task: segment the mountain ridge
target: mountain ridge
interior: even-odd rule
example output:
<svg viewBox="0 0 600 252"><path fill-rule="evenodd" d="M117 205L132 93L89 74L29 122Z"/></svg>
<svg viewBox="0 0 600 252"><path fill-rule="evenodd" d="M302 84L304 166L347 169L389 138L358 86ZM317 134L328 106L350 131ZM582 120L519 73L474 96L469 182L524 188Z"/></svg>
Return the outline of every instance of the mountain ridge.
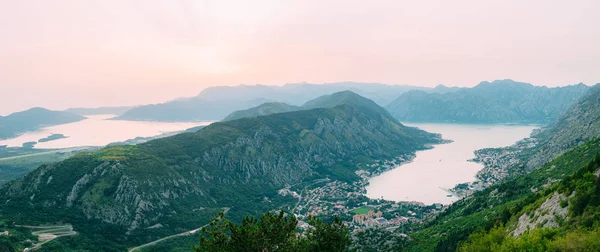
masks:
<svg viewBox="0 0 600 252"><path fill-rule="evenodd" d="M404 92L415 89L436 92L436 89L404 85L391 85L375 83L343 82L316 84L304 83L288 84L281 86L253 85L224 86L208 87L195 96L176 99L162 103L139 106L128 111L115 119L122 120L163 121L217 121L236 111L252 108L266 102L283 102L294 106L302 104L307 101L325 95L346 90L350 90L375 101L381 106L388 103ZM447 92L454 90L453 87L440 92Z"/></svg>
<svg viewBox="0 0 600 252"><path fill-rule="evenodd" d="M278 113L289 112L294 111L315 109L316 108L330 108L345 104L373 109L379 113L387 115L391 118L388 111L384 109L371 100L365 99L355 92L348 90L344 90L332 94L326 95L310 100L299 106L295 106L284 103L265 103L253 108L234 112L228 116L222 121L226 121L248 117L255 117Z"/></svg>
<svg viewBox="0 0 600 252"><path fill-rule="evenodd" d="M73 113L60 111L54 111L39 107L35 107L24 111L16 112L4 117L0 117L0 139L12 138L23 132L36 130L44 127L80 121L87 118Z"/></svg>
<svg viewBox="0 0 600 252"><path fill-rule="evenodd" d="M582 84L573 85L564 87L549 88L544 86L535 86L528 83L518 82L509 79L490 82L482 82L471 88L460 89L454 92L446 93L427 93L420 91L410 91L401 95L393 102L387 105L386 109L400 121L423 122L477 123L537 123L544 124L551 123L563 113L572 104L585 94L589 87Z"/></svg>

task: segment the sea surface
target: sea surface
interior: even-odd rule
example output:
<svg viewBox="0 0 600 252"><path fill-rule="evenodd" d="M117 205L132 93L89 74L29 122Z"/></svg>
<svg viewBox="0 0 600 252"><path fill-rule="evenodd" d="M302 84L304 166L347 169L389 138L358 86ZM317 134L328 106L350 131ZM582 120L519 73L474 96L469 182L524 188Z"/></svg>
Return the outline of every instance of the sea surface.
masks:
<svg viewBox="0 0 600 252"><path fill-rule="evenodd" d="M40 142L35 145L35 148L64 148L84 146L104 146L110 143L122 141L138 137L150 137L159 135L165 133L185 130L192 127L210 124L212 122L175 122L177 123L163 122L131 121L117 120L106 120L115 116L113 115L90 115L84 120L77 122L47 127L36 131L26 132L16 138L0 140L0 145L7 145L10 147L20 147L23 143L33 141L38 141L53 134L63 134L68 138L59 139L46 142Z"/></svg>
<svg viewBox="0 0 600 252"><path fill-rule="evenodd" d="M448 197L449 193L445 190L452 188L459 183L474 182L476 173L483 168L483 165L467 161L475 157L474 151L483 148L509 146L522 139L528 137L537 126L480 125L450 124L404 124L431 132L440 133L444 139L455 141L447 144L436 145L431 149L417 152L414 160L370 179L366 197L372 198L382 198L395 201L415 201L430 204L436 203L449 204L457 200L455 196Z"/></svg>

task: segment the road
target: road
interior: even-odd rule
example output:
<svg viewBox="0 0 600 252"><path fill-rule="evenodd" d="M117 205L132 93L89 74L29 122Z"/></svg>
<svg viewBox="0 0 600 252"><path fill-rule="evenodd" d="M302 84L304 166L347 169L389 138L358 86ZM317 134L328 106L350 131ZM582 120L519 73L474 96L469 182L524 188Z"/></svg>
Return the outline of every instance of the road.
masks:
<svg viewBox="0 0 600 252"><path fill-rule="evenodd" d="M42 229L38 231L33 231L32 234L38 236L38 240L42 242L36 244L30 248L25 248L24 251L31 251L39 249L43 245L57 238L65 236L69 236L77 234L73 229L71 225L49 226L36 226L18 225L14 226L29 228L34 229Z"/></svg>
<svg viewBox="0 0 600 252"><path fill-rule="evenodd" d="M196 229L177 234L165 237L159 239L142 245L130 249L127 251L131 252L142 249L142 248L154 245L158 243L172 238L194 234L199 231L204 227L208 226L210 224L206 224ZM224 213L226 214L229 210L231 208L226 207L225 209L224 207Z"/></svg>
<svg viewBox="0 0 600 252"><path fill-rule="evenodd" d="M5 161L15 159L25 158L30 157L46 155L51 154L55 154L61 152L67 153L73 151L80 151L92 148L93 147L69 147L71 148L56 149L49 151L39 152L27 154L12 156L8 157L0 158L0 161Z"/></svg>

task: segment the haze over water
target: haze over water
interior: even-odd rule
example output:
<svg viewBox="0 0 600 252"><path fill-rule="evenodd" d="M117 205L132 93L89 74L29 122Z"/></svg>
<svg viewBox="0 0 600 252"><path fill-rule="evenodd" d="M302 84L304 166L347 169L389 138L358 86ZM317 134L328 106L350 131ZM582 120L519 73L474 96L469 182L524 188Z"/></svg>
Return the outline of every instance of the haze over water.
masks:
<svg viewBox="0 0 600 252"><path fill-rule="evenodd" d="M455 141L448 144L435 145L433 149L416 152L416 158L410 163L402 165L369 180L370 184L367 188L367 197L372 198L383 198L387 200L400 201L415 201L430 204L436 203L449 204L457 200L456 196L448 197L447 189L453 188L456 184L475 181L475 174L484 167L483 165L467 161L475 157L474 151L483 148L509 146L519 140L529 136L531 132L536 126L475 125L474 125L446 124L405 124L431 132L440 133L444 139Z"/></svg>
<svg viewBox="0 0 600 252"><path fill-rule="evenodd" d="M26 142L35 141L47 137L52 134L63 134L69 138L58 139L46 142L38 142L34 148L65 148L83 146L103 146L113 142L117 142L139 137L150 137L159 135L163 133L185 130L192 127L211 124L208 122L175 122L177 123L165 122L131 121L119 120L105 120L114 117L114 115L93 115L84 120L77 122L47 127L37 131L26 132L16 138L0 140L0 145L7 145L10 147L19 147Z"/></svg>

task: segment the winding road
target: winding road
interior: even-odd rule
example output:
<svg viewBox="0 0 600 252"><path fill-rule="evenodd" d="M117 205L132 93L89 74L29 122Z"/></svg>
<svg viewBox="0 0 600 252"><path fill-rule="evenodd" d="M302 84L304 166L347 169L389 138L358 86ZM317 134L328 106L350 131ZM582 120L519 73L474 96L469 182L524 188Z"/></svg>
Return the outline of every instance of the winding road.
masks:
<svg viewBox="0 0 600 252"><path fill-rule="evenodd" d="M199 231L204 227L208 226L210 224L206 224L196 229L165 237L159 239L142 245L130 249L127 251L131 252L142 249L142 248L154 245L160 242L173 238L181 236L185 236L189 235L194 234ZM226 207L225 209L224 207L224 215L228 212L230 208Z"/></svg>
<svg viewBox="0 0 600 252"><path fill-rule="evenodd" d="M39 249L43 245L57 238L65 236L69 236L77 234L73 229L71 225L49 226L36 226L18 225L14 225L18 227L23 227L33 229L42 229L38 231L33 231L32 234L38 236L38 238L41 242L37 244L30 248L25 248L24 251L31 251Z"/></svg>

